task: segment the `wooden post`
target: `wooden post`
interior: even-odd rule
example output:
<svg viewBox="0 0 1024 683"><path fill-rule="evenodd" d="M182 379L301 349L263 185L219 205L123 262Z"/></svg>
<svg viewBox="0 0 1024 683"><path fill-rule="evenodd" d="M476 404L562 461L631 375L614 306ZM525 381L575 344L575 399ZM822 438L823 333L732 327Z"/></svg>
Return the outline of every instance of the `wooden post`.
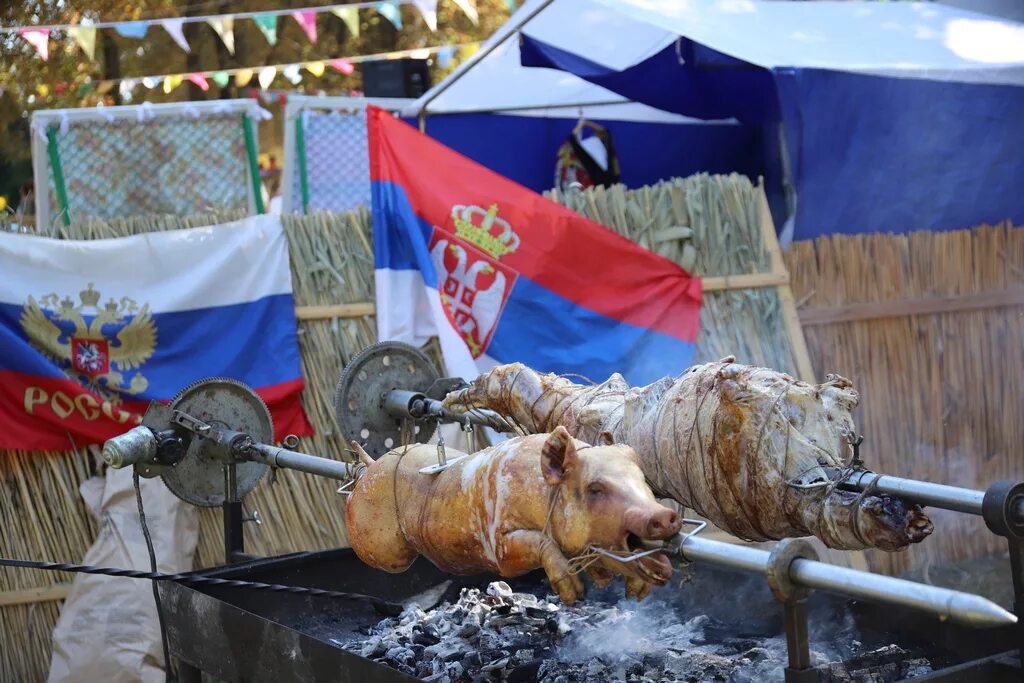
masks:
<svg viewBox="0 0 1024 683"><path fill-rule="evenodd" d="M799 379L811 383L816 382L814 372L791 288L787 279L786 283L776 287L780 303L784 327L791 346L791 350ZM769 253L772 273L783 273L787 272L762 184L758 189L759 199L759 220L764 243Z"/></svg>

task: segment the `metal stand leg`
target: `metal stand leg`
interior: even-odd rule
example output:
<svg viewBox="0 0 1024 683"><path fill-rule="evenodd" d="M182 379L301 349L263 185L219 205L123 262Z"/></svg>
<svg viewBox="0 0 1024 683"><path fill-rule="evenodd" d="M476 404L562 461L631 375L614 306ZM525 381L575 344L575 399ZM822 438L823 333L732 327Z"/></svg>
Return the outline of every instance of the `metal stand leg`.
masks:
<svg viewBox="0 0 1024 683"><path fill-rule="evenodd" d="M237 562L244 553L243 519L242 502L226 502L223 506L223 522L224 532L225 562L229 564Z"/></svg>
<svg viewBox="0 0 1024 683"><path fill-rule="evenodd" d="M991 531L1006 538L1008 542L1014 593L1013 611L1018 618L1017 631L1018 654L1022 668L1024 668L1024 482L1001 481L993 484L986 490L982 505L982 516Z"/></svg>
<svg viewBox="0 0 1024 683"><path fill-rule="evenodd" d="M1014 590L1014 599L1013 612L1019 618L1016 626L1017 632L1018 654L1023 668L1024 666L1024 543L1011 536L1008 540L1009 552Z"/></svg>
<svg viewBox="0 0 1024 683"><path fill-rule="evenodd" d="M792 600L784 603L785 630L786 634L788 654L788 665L785 670L785 683L819 683L818 671L811 666L809 644L806 600Z"/></svg>
<svg viewBox="0 0 1024 683"><path fill-rule="evenodd" d="M800 558L816 560L817 554L813 546L801 539L785 539L776 545L769 558L766 575L773 594L783 605L788 655L788 665L784 671L785 683L819 683L819 672L811 666L808 624L806 600L811 591L793 584L789 575L789 568L794 560Z"/></svg>

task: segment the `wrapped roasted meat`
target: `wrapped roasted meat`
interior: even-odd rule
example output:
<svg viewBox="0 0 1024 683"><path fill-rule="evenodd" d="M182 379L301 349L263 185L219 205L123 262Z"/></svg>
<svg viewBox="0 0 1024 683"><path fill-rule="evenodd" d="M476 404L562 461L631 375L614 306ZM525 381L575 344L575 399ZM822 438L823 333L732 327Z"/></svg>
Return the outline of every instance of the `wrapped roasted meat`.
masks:
<svg viewBox="0 0 1024 683"><path fill-rule="evenodd" d="M595 386L583 386L558 375L540 374L521 364L499 365L476 379L470 387L448 395L444 405L455 413L475 408L489 408L519 423L528 432L546 432L561 424L576 438L592 442L603 430L638 452L645 475L657 495L673 499L693 509L724 530L746 540L761 541L814 534L831 548L899 550L926 538L933 527L919 507L888 495L844 490L836 484L852 458L853 410L859 399L848 379L832 376L823 384L811 385L774 370L737 364L731 359L695 366L675 378L666 378L645 387L630 387L619 374Z"/></svg>

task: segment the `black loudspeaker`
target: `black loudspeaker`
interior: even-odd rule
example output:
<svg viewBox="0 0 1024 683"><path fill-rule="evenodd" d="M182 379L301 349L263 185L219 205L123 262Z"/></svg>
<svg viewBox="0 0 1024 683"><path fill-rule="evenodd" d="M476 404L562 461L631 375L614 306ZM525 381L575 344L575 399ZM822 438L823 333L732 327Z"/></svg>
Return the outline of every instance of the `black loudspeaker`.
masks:
<svg viewBox="0 0 1024 683"><path fill-rule="evenodd" d="M429 66L427 60L405 58L403 59L367 61L360 65L363 79L363 93L368 97L405 98L417 98L430 88Z"/></svg>

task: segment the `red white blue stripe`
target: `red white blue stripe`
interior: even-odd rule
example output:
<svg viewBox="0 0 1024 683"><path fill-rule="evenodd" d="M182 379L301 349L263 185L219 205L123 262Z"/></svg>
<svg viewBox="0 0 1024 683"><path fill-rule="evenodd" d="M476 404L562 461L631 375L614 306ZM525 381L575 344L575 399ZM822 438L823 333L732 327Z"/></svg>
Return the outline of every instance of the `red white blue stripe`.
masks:
<svg viewBox="0 0 1024 683"><path fill-rule="evenodd" d="M229 377L250 385L265 399L274 417L277 436L312 433L299 399L303 387L286 238L278 217L260 215L230 224L101 240L71 241L0 232L0 384L0 448L61 449L104 440L133 424L151 400L168 400L189 383L211 376ZM151 348L148 358L132 368L110 361L97 375L79 372L67 349L58 359L47 353L47 344L81 344L80 336L97 336L100 356L126 344ZM156 334L151 343L118 335L146 310ZM83 335L83 326L90 326L108 304L118 308L117 320L102 327L99 335ZM26 322L32 301L54 327Z"/></svg>
<svg viewBox="0 0 1024 683"><path fill-rule="evenodd" d="M378 109L368 110L375 247L379 337L420 344L437 334L450 372L469 378L496 363L520 361L540 371L579 374L598 380L618 371L634 384L646 383L680 371L691 363L698 331L701 296L700 280L671 262L460 155ZM497 256L464 235L482 232L510 249ZM474 287L463 287L473 266L486 274ZM501 304L497 307L477 306L483 292ZM441 258L438 244L451 251Z"/></svg>

